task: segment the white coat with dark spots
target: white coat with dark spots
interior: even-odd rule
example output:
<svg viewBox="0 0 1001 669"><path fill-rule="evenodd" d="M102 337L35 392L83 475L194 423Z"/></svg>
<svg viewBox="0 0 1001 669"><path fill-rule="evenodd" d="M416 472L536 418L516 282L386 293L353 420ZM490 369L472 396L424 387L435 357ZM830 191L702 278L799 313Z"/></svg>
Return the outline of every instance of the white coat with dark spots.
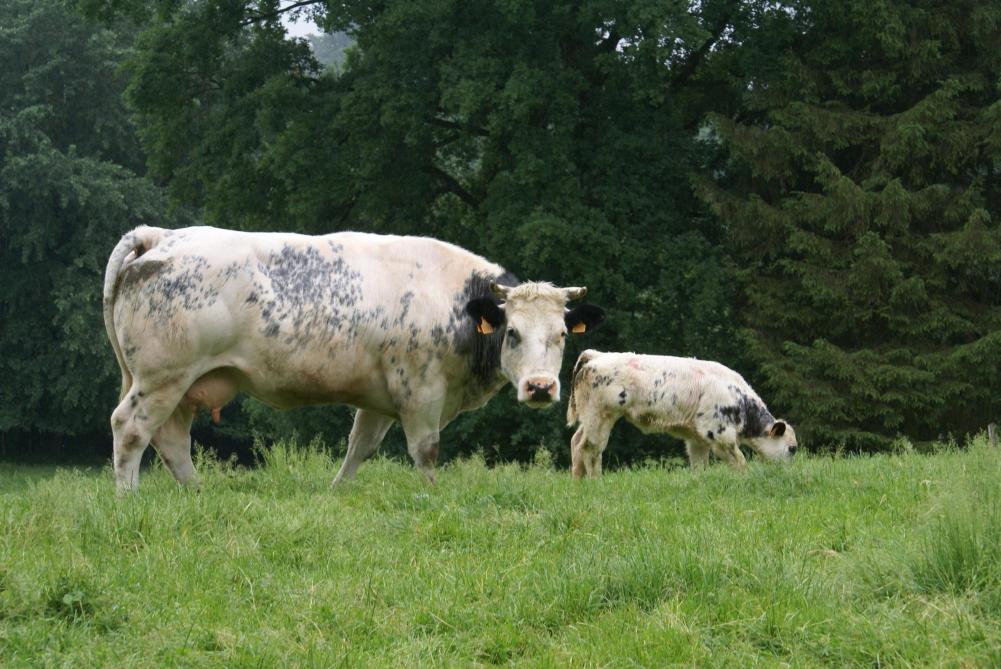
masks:
<svg viewBox="0 0 1001 669"><path fill-rule="evenodd" d="M190 428L195 412L207 411L218 421L221 408L241 391L281 409L314 404L347 404L357 408L346 457L334 482L353 477L358 464L375 451L394 421L401 422L415 464L433 482L440 432L458 413L480 407L509 381L517 387L519 400L531 407L550 406L559 399L558 377L566 332L594 326L604 314L588 304L568 311L565 304L584 295L585 288L560 288L544 283L520 284L501 267L456 246L433 239L345 232L316 237L283 233L249 233L202 227L175 230L141 227L125 235L112 252L104 279L104 315L107 332L123 374L120 402L112 414L115 476L120 489L135 488L142 451L151 443L178 482L195 481L190 451Z"/></svg>
<svg viewBox="0 0 1001 669"><path fill-rule="evenodd" d="M710 452L739 468L747 463L738 445L745 445L769 460L785 459L795 452L797 443L792 425L773 417L762 400L738 373L716 362L676 357L602 352L586 349L575 364L567 418L569 426L580 425L571 440L572 474L577 478L600 475L602 455L614 423L622 417L646 433L666 433L685 441L690 464L699 467L707 463Z"/></svg>

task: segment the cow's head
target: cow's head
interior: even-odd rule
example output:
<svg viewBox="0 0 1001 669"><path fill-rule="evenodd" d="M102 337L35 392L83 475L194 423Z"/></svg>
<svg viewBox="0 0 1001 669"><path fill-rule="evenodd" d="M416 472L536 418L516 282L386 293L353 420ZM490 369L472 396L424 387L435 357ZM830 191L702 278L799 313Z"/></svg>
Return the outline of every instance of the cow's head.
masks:
<svg viewBox="0 0 1001 669"><path fill-rule="evenodd" d="M597 326L604 318L604 310L592 305L580 305L572 309L566 307L567 302L581 298L587 292L585 287L560 288L547 283L530 282L512 287L491 283L490 289L496 298L484 297L471 300L466 307L467 313L474 319L479 336L490 336L496 333L503 337L500 355L501 372L516 387L518 400L535 409L553 405L560 397L559 375L567 335L581 334Z"/></svg>
<svg viewBox="0 0 1001 669"><path fill-rule="evenodd" d="M766 428L765 432L761 435L749 438L747 442L754 451L768 460L782 460L791 457L797 449L798 445L794 430L786 421L779 419Z"/></svg>

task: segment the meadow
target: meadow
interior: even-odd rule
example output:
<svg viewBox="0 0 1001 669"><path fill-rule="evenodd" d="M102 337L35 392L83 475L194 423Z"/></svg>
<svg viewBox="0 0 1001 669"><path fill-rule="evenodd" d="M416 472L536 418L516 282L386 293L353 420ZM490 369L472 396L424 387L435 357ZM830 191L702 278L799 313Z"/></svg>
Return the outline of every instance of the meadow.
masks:
<svg viewBox="0 0 1001 669"><path fill-rule="evenodd" d="M574 482L542 453L534 465L487 468L479 457L450 463L440 471L438 486L427 486L410 465L380 458L364 464L356 481L334 491L328 487L338 463L321 449L279 444L264 452L261 467L239 468L200 456L201 492L179 489L159 464L145 470L138 495L116 496L109 469L50 469L0 465L0 663L5 667L400 667L512 665L538 667L789 666L1001 666L1001 454L979 438L962 448L943 446L931 454L903 453L864 457L799 457L788 466L753 462L743 474L717 464L701 472L663 464L609 472L600 480Z"/></svg>

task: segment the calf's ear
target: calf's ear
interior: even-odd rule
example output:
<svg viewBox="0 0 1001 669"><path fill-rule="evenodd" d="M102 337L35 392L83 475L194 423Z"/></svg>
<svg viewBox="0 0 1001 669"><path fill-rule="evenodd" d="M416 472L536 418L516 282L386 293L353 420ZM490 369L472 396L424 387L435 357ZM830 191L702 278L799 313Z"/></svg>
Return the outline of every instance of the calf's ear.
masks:
<svg viewBox="0 0 1001 669"><path fill-rule="evenodd" d="M472 300L466 304L466 312L476 323L476 329L478 333L486 335L492 333L502 325L505 319L504 311L495 301L492 297L481 297Z"/></svg>
<svg viewBox="0 0 1001 669"><path fill-rule="evenodd" d="M598 326L605 318L605 312L599 307L589 304L583 304L565 312L565 323L568 330L573 333L580 334L591 330Z"/></svg>
<svg viewBox="0 0 1001 669"><path fill-rule="evenodd" d="M785 432L786 428L786 424L782 421L776 421L771 427L768 433L770 437L781 437Z"/></svg>

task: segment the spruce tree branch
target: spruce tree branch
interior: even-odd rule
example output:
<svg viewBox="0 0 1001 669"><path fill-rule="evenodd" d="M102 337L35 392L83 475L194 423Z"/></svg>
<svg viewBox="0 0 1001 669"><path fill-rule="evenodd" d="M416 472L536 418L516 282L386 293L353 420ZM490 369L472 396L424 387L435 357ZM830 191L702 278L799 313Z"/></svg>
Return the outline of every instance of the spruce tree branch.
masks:
<svg viewBox="0 0 1001 669"><path fill-rule="evenodd" d="M240 22L242 27L267 20L278 19L281 15L299 8L323 3L326 0L301 0L285 7L281 7L275 11L260 14L254 13L248 13L247 18Z"/></svg>
<svg viewBox="0 0 1001 669"><path fill-rule="evenodd" d="M434 165L429 165L424 169L434 176L441 182L445 192L454 194L471 207L478 208L480 201L476 198L467 190L453 177Z"/></svg>

